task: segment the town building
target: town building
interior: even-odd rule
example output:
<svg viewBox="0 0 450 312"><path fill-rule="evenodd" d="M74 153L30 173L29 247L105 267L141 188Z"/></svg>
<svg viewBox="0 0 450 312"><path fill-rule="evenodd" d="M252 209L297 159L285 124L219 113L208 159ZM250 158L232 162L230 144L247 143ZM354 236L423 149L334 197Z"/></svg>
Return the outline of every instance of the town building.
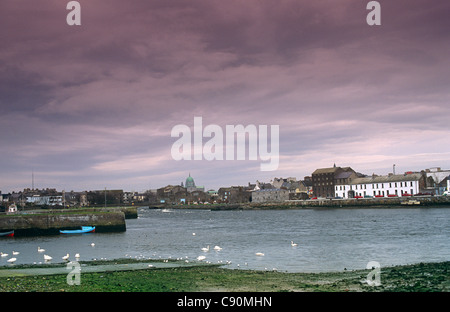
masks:
<svg viewBox="0 0 450 312"><path fill-rule="evenodd" d="M230 187L223 187L219 188L218 193L218 202L225 203L229 203L233 204L240 203L247 203L252 201L252 193L253 189L249 187L241 186L232 186Z"/></svg>
<svg viewBox="0 0 450 312"><path fill-rule="evenodd" d="M426 192L435 195L442 195L444 191L446 191L447 184L446 180L447 181L450 175L450 170L443 170L439 167L435 167L427 169L424 170L426 177L426 183L427 185Z"/></svg>
<svg viewBox="0 0 450 312"><path fill-rule="evenodd" d="M197 191L188 192L187 194L186 203L191 204L197 204L210 202L210 197L208 193L200 190L195 190Z"/></svg>
<svg viewBox="0 0 450 312"><path fill-rule="evenodd" d="M81 207L88 206L87 196L87 192L74 192L73 190L69 192L62 191L63 200L63 204L67 207Z"/></svg>
<svg viewBox="0 0 450 312"><path fill-rule="evenodd" d="M63 196L61 195L41 196L42 195L35 195L31 196L27 196L26 199L26 203L34 205L45 206L57 206L55 205L62 206L63 204Z"/></svg>
<svg viewBox="0 0 450 312"><path fill-rule="evenodd" d="M86 192L86 202L89 202L89 204L95 206L95 205L99 206L106 205L119 205L123 203L123 190L121 189L113 190L107 189L103 189L105 190L98 190L90 191Z"/></svg>
<svg viewBox="0 0 450 312"><path fill-rule="evenodd" d="M271 189L261 189L253 191L252 192L252 203L270 203L283 202L289 200L289 190L285 189L281 189L273 188Z"/></svg>
<svg viewBox="0 0 450 312"><path fill-rule="evenodd" d="M336 184L345 184L349 183L354 179L363 175L355 172L352 168L348 167L337 167L334 163L334 166L329 168L324 168L316 169L312 174L311 180L312 182L313 195L316 197L335 197L335 188Z"/></svg>
<svg viewBox="0 0 450 312"><path fill-rule="evenodd" d="M18 210L16 204L12 203L14 204L9 205L7 212L7 214L14 214L18 212Z"/></svg>
<svg viewBox="0 0 450 312"><path fill-rule="evenodd" d="M287 178L274 178L272 182L272 188L279 189L285 189L289 191L289 200L302 200L310 198L310 194L312 197L312 183L310 177L307 177L303 180L298 180L292 176Z"/></svg>
<svg viewBox="0 0 450 312"><path fill-rule="evenodd" d="M10 193L6 194L5 194L0 191L0 202L8 202L10 199L11 194Z"/></svg>
<svg viewBox="0 0 450 312"><path fill-rule="evenodd" d="M156 196L157 202L162 203L171 203L175 204L182 203L186 202L187 196L187 190L185 187L178 185L167 185L167 186L157 189L156 194Z"/></svg>
<svg viewBox="0 0 450 312"><path fill-rule="evenodd" d="M418 173L412 173L408 174L396 175L391 174L384 176L373 175L370 177L355 178L349 183L335 185L335 197L345 198L366 197L384 197L416 195L422 192L425 188L425 175Z"/></svg>

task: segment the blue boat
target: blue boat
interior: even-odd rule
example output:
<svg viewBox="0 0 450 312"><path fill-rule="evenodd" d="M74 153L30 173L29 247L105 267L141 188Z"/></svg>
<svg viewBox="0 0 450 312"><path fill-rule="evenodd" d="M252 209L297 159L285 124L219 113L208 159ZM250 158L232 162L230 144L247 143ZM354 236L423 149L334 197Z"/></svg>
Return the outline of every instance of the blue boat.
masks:
<svg viewBox="0 0 450 312"><path fill-rule="evenodd" d="M94 227L90 226L82 226L81 229L77 230L60 230L60 233L63 234L77 234L90 233L94 233L95 231L95 225Z"/></svg>

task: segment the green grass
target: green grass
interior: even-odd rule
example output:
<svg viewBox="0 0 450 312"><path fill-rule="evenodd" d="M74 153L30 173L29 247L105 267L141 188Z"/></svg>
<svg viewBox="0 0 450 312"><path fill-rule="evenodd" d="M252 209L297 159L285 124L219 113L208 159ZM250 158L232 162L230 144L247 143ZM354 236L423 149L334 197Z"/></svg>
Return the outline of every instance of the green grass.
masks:
<svg viewBox="0 0 450 312"><path fill-rule="evenodd" d="M370 286L363 282L370 270L323 273L288 273L268 271L258 271L230 269L213 266L207 266L126 271L103 272L99 273L81 273L81 285L68 285L66 281L67 275L27 276L4 277L0 279L0 291L73 292L186 292L199 291L276 292L303 291L314 292L379 291L410 292L427 291L449 292L450 288L448 273L450 262L400 266L381 269L381 286L376 287Z"/></svg>

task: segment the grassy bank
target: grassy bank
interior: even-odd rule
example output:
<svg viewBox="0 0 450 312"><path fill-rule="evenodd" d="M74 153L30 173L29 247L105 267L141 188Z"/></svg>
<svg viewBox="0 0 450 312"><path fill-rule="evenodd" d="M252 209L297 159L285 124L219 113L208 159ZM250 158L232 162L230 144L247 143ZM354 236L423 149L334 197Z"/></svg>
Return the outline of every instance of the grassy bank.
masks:
<svg viewBox="0 0 450 312"><path fill-rule="evenodd" d="M448 272L450 268L450 261L441 263L424 263L413 265L390 267L381 269L381 286L369 286L365 281L370 270L350 271L326 273L288 273L268 271L257 271L230 269L213 266L208 266L143 270L88 273L81 273L81 284L70 286L66 283L66 275L47 275L4 277L0 278L0 291L15 291L60 292L64 291L77 292L187 292L197 291L276 292L302 291L313 292L344 292L348 291L367 292L410 292L427 291L450 292L450 284Z"/></svg>

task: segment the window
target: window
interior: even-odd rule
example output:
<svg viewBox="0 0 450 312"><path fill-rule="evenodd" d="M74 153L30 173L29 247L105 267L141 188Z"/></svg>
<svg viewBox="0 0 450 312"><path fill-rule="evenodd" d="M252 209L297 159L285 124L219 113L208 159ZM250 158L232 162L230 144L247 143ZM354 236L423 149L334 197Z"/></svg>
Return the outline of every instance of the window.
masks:
<svg viewBox="0 0 450 312"><path fill-rule="evenodd" d="M413 182L411 180L410 184L411 188L413 186Z"/></svg>

